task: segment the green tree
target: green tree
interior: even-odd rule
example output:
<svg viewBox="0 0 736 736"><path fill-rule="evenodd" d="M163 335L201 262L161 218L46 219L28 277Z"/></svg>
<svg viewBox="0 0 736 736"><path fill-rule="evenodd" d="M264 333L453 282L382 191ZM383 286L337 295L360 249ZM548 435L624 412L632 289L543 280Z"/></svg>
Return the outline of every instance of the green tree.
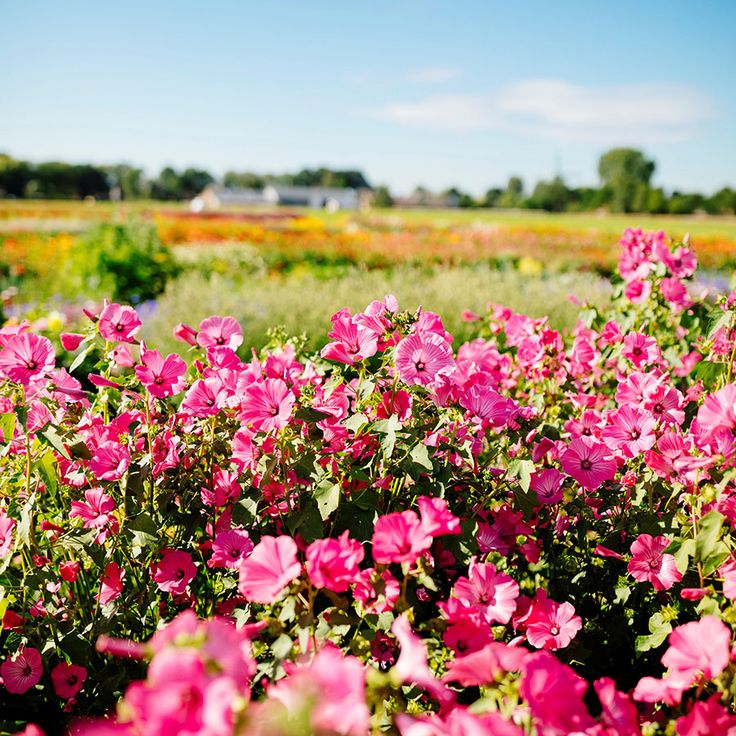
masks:
<svg viewBox="0 0 736 736"><path fill-rule="evenodd" d="M522 206L524 195L524 187L522 179L516 175L509 178L506 189L499 198L497 206L503 208L516 208Z"/></svg>
<svg viewBox="0 0 736 736"><path fill-rule="evenodd" d="M636 149L628 148L616 148L604 153L599 160L598 172L603 185L609 188L611 193L610 207L615 212L633 212L636 206L642 207L646 200L646 192L655 169L656 164L645 157L644 153Z"/></svg>
<svg viewBox="0 0 736 736"><path fill-rule="evenodd" d="M531 197L525 204L529 207L554 212L561 212L567 209L568 204L571 200L571 192L565 184L561 177L557 176L553 180L548 182L542 181L536 185Z"/></svg>
<svg viewBox="0 0 736 736"><path fill-rule="evenodd" d="M374 190L373 207L382 208L392 207L394 203L393 198L387 186L381 185Z"/></svg>

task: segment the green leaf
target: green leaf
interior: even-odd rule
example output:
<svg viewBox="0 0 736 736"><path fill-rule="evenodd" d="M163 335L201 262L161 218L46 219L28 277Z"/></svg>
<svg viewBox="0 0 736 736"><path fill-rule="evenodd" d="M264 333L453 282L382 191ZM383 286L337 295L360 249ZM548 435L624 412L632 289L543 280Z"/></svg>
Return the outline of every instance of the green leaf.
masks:
<svg viewBox="0 0 736 736"><path fill-rule="evenodd" d="M706 386L714 385L726 369L726 363L716 363L709 361L699 361L696 365L692 372L694 380L702 380Z"/></svg>
<svg viewBox="0 0 736 736"><path fill-rule="evenodd" d="M73 373L75 369L79 367L84 361L93 349L94 347L94 342L90 342L76 357L69 368L69 373Z"/></svg>
<svg viewBox="0 0 736 736"><path fill-rule="evenodd" d="M390 458L392 456L396 441L396 433L402 426L401 422L394 414L386 419L375 422L374 429L379 433L385 435L381 440L381 445L386 458Z"/></svg>
<svg viewBox="0 0 736 736"><path fill-rule="evenodd" d="M662 645L672 630L671 624L663 619L662 614L659 612L653 615L649 620L649 627L650 635L640 636L636 638L636 652L644 652L657 648Z"/></svg>
<svg viewBox="0 0 736 736"><path fill-rule="evenodd" d="M148 513L143 513L126 523L126 531L130 537L132 547L144 548L157 546L159 539L159 527Z"/></svg>
<svg viewBox="0 0 736 736"><path fill-rule="evenodd" d="M14 435L16 418L14 413L2 413L0 416L0 433L2 433L2 442L9 442L13 439Z"/></svg>
<svg viewBox="0 0 736 736"><path fill-rule="evenodd" d="M48 426L44 431L40 433L43 438L66 459L70 459L70 456L61 437L52 426Z"/></svg>
<svg viewBox="0 0 736 736"><path fill-rule="evenodd" d="M327 519L337 508L339 503L341 493L339 484L327 482L316 488L314 495L320 515L323 521Z"/></svg>
<svg viewBox="0 0 736 736"><path fill-rule="evenodd" d="M57 462L52 450L47 450L34 464L40 475L51 497L55 497L58 488L57 477Z"/></svg>
<svg viewBox="0 0 736 736"><path fill-rule="evenodd" d="M28 499L21 509L20 518L17 528L17 533L18 539L22 542L24 546L30 546L31 513L35 505L35 492Z"/></svg>
<svg viewBox="0 0 736 736"><path fill-rule="evenodd" d="M367 416L361 413L355 413L343 422L343 424L347 429L355 434L359 434L363 427L369 423Z"/></svg>
<svg viewBox="0 0 736 736"><path fill-rule="evenodd" d="M258 499L247 496L243 496L237 501L233 507L233 512L232 516L234 524L250 526L256 518L258 506Z"/></svg>
<svg viewBox="0 0 736 736"><path fill-rule="evenodd" d="M433 465L431 460L429 457L428 449L426 445L420 442L414 446L410 452L411 459L417 464L429 470L433 470Z"/></svg>
<svg viewBox="0 0 736 736"><path fill-rule="evenodd" d="M717 511L713 510L701 518L698 524L698 530L695 540L695 557L697 561L703 562L709 558L716 550L723 525L725 517Z"/></svg>

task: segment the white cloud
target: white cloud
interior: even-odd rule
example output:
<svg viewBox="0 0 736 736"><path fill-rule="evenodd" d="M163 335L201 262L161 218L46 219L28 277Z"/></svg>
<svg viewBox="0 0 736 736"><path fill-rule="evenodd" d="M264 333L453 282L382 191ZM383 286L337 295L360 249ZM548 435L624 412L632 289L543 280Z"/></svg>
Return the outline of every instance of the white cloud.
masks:
<svg viewBox="0 0 736 736"><path fill-rule="evenodd" d="M434 95L410 102L388 104L377 112L377 117L410 126L459 131L498 129L558 140L583 140L602 143L640 143L681 141L697 136L702 124L714 116L714 105L707 95L692 87L682 85L648 84L596 87L577 85L561 80L538 79L518 82L504 87L496 95Z"/></svg>
<svg viewBox="0 0 736 736"><path fill-rule="evenodd" d="M478 96L459 95L433 95L414 102L388 104L376 113L377 117L404 125L442 130L461 131L483 130L494 126L496 121L493 109L488 100Z"/></svg>
<svg viewBox="0 0 736 736"><path fill-rule="evenodd" d="M410 83L427 84L442 83L459 77L462 73L461 69L449 67L431 67L429 68L418 69L404 73L403 79Z"/></svg>

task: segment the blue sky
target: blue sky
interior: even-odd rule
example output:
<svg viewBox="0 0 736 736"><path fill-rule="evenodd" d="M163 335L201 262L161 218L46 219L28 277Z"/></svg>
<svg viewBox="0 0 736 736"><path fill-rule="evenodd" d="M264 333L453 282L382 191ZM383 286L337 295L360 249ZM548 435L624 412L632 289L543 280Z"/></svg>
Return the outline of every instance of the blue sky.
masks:
<svg viewBox="0 0 736 736"><path fill-rule="evenodd" d="M479 193L517 173L529 184L560 172L572 184L596 183L596 160L609 146L625 144L641 147L657 161L656 181L667 188L712 191L726 184L736 185L736 54L732 36L736 23L736 3L646 0L608 2L487 1L377 0L367 3L280 0L274 3L225 1L27 2L0 2L0 150L22 158L134 163L154 172L164 165L279 172L320 165L362 168L371 180L405 193L419 183L437 189L453 185Z"/></svg>

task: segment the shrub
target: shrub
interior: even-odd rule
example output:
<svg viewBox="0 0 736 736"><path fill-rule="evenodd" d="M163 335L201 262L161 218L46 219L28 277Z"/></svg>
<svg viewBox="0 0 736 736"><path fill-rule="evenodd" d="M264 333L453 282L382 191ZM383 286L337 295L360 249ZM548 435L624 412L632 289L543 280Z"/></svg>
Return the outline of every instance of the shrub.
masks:
<svg viewBox="0 0 736 736"><path fill-rule="evenodd" d="M138 304L155 298L163 292L169 280L176 276L179 270L170 249L162 244L153 225L131 222L126 224L101 223L75 244L67 273L69 278L75 283L77 293L88 298L106 296L114 300Z"/></svg>
<svg viewBox="0 0 736 736"><path fill-rule="evenodd" d="M174 331L190 353L162 355L139 340L142 324L134 307L108 303L83 333L62 335L64 348L76 354L71 373L86 359L95 360L89 391L57 364L51 344L22 325L0 329L0 604L2 615L0 716L11 730L30 720L56 731L70 714L95 715L119 705L106 721L77 723L75 734L212 734L254 736L499 733L516 736L728 733L735 725L736 663L731 661L736 615L736 382L736 293L714 305L691 299L686 286L696 267L694 252L659 235L627 230L610 308L586 308L570 334L496 304L473 318L473 338L457 347L438 313L402 310L391 295L357 313L340 309L320 353L305 355L289 341L276 341L244 362L234 353L244 344L243 329L232 316L214 316Z"/></svg>

